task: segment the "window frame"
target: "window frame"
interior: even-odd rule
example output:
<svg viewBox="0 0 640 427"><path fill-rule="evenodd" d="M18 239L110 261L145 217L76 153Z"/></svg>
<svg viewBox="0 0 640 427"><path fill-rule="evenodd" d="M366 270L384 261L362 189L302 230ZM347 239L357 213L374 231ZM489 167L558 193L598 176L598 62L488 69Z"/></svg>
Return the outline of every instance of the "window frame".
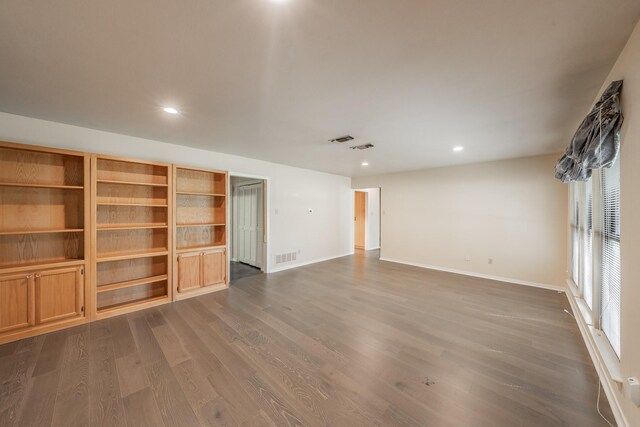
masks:
<svg viewBox="0 0 640 427"><path fill-rule="evenodd" d="M572 183L569 194L569 215L570 235L569 239L570 251L569 290L573 295L581 316L589 329L602 359L606 366L612 379L621 382L620 367L620 360L622 353L622 349L615 350L610 339L602 328L601 313L603 281L602 273L603 267L603 244L605 221L604 217L607 213L606 200L602 188L604 170L596 170L589 181L578 183ZM581 217L587 212L584 205L587 201L585 187L591 187L592 202L591 217L591 286L590 293L592 303L590 308L584 293L583 280L585 258L583 252L583 231L584 224ZM620 211L618 211L617 231L619 242L621 237ZM620 161L619 157L616 162Z"/></svg>

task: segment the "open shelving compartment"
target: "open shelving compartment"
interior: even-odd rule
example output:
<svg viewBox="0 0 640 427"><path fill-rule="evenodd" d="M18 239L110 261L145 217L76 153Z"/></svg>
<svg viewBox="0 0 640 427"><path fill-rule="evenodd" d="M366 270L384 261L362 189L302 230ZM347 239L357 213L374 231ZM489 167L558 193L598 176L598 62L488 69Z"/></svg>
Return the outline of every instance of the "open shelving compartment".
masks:
<svg viewBox="0 0 640 427"><path fill-rule="evenodd" d="M180 252L214 248L226 246L226 192L227 174L223 172L198 170L175 167L176 187L176 250Z"/></svg>
<svg viewBox="0 0 640 427"><path fill-rule="evenodd" d="M170 165L120 158L95 155L92 160L94 175L94 244L96 317L103 318L171 301L171 266L170 258L172 237L171 216L171 202L172 170Z"/></svg>
<svg viewBox="0 0 640 427"><path fill-rule="evenodd" d="M227 239L227 185L228 177L227 172L174 166L175 245L174 270L174 299L205 293L226 288L228 284L226 251ZM185 280L191 280L190 286L184 286Z"/></svg>
<svg viewBox="0 0 640 427"><path fill-rule="evenodd" d="M85 159L82 153L73 154L60 150L48 150L43 147L41 152L35 147L22 146L6 143L0 143L0 272L20 271L37 265L64 266L83 263L85 258L85 199L89 196L84 186Z"/></svg>
<svg viewBox="0 0 640 427"><path fill-rule="evenodd" d="M0 141L0 314L0 343L86 322L84 280L86 257L89 253L89 156L85 153L9 143Z"/></svg>

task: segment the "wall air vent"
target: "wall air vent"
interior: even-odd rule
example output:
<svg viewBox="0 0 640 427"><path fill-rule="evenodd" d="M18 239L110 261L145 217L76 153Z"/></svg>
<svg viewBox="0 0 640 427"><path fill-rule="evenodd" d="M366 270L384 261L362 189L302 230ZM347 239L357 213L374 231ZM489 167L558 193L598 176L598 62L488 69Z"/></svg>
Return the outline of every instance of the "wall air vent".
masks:
<svg viewBox="0 0 640 427"><path fill-rule="evenodd" d="M350 149L355 150L364 150L369 149L374 147L374 145L369 143L365 144L349 147Z"/></svg>
<svg viewBox="0 0 640 427"><path fill-rule="evenodd" d="M280 254L276 255L276 264L279 264L289 262L296 261L297 257L297 252L293 252L291 253Z"/></svg>
<svg viewBox="0 0 640 427"><path fill-rule="evenodd" d="M350 141L354 139L355 138L349 135L344 135L346 136L343 136L329 140L329 142L334 143L342 143Z"/></svg>

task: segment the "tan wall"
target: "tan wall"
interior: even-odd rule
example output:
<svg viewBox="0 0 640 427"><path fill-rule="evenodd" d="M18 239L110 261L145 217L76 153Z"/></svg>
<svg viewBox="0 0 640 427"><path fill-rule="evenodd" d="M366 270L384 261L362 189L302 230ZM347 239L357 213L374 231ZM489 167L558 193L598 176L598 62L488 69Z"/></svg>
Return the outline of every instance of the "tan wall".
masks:
<svg viewBox="0 0 640 427"><path fill-rule="evenodd" d="M554 179L554 166L559 154L549 155L367 177L352 178L352 188L382 187L382 258L421 265L426 265L549 285L564 286L567 260L567 186ZM488 263L489 258L493 258L493 264Z"/></svg>
<svg viewBox="0 0 640 427"><path fill-rule="evenodd" d="M602 92L611 81L623 79L622 108L625 118L621 133L622 146L620 158L621 174L621 255L622 259L621 320L621 371L623 378L634 376L640 377L640 219L640 45L640 22L636 27L612 71L603 85ZM640 409L622 395L621 389L614 387L629 426L640 426Z"/></svg>

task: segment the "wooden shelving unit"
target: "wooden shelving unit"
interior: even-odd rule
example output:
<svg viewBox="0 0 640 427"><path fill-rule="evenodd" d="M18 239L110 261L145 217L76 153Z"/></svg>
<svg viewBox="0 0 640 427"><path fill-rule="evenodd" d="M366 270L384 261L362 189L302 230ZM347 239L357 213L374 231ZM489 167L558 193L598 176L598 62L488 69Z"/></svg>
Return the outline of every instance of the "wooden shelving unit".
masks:
<svg viewBox="0 0 640 427"><path fill-rule="evenodd" d="M172 267L169 256L172 248L172 169L170 165L107 156L93 155L92 160L93 179L92 210L94 217L93 237L94 241L93 256L95 263L94 284L95 318L103 318L171 301L172 289L171 285Z"/></svg>
<svg viewBox="0 0 640 427"><path fill-rule="evenodd" d="M174 166L173 170L174 184L173 204L175 208L174 225L175 244L174 251L174 275L173 279L175 300L223 289L228 286L227 263L227 190L228 176L226 172Z"/></svg>
<svg viewBox="0 0 640 427"><path fill-rule="evenodd" d="M227 173L116 157L0 142L0 343L142 309L184 298L228 288L227 259Z"/></svg>
<svg viewBox="0 0 640 427"><path fill-rule="evenodd" d="M89 157L86 153L0 142L0 343L85 322L85 281L86 257L89 253L89 186Z"/></svg>

